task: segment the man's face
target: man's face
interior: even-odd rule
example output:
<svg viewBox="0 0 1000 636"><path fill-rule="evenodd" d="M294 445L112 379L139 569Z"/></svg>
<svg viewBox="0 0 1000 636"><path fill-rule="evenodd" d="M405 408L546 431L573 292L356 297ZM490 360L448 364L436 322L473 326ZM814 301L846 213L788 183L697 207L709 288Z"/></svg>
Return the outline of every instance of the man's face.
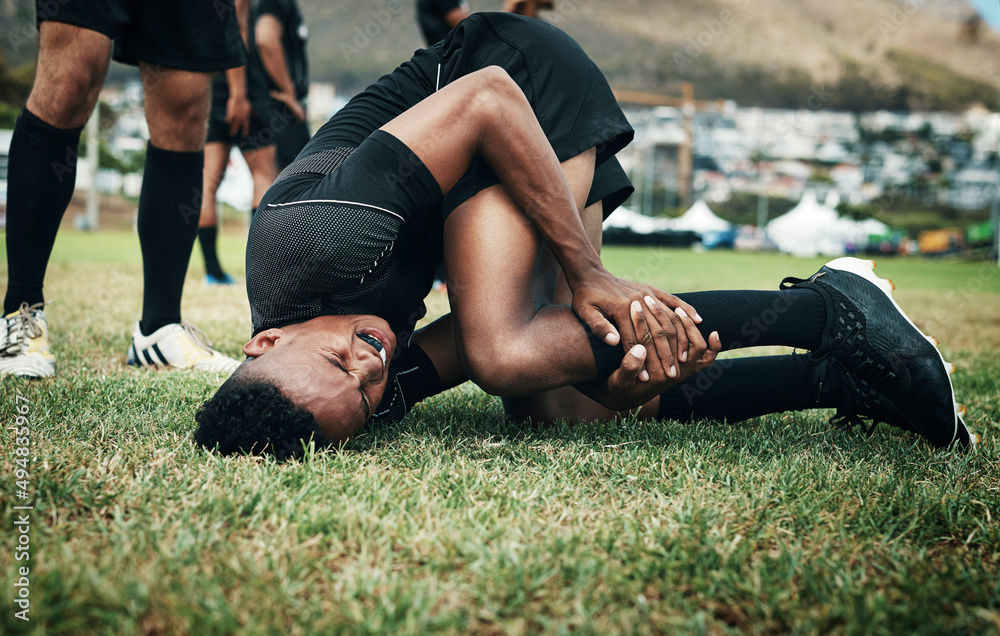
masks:
<svg viewBox="0 0 1000 636"><path fill-rule="evenodd" d="M388 363L396 347L395 337L387 322L375 316L324 316L278 329L271 329L260 333L244 346L244 354L256 358L252 363L274 380L275 384L284 395L295 404L310 411L329 440L336 442L345 440L361 427L379 405L387 383Z"/></svg>

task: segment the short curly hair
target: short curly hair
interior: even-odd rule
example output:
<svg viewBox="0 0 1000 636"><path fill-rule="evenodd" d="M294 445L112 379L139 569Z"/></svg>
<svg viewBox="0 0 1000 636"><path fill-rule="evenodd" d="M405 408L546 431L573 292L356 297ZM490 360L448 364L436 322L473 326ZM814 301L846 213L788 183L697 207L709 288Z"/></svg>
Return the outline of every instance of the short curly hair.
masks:
<svg viewBox="0 0 1000 636"><path fill-rule="evenodd" d="M194 434L195 443L225 455L236 453L270 454L280 461L304 456L304 445L313 440L319 446L326 446L327 442L313 414L289 400L273 383L258 377L253 372L251 360L246 360L194 416L198 426Z"/></svg>

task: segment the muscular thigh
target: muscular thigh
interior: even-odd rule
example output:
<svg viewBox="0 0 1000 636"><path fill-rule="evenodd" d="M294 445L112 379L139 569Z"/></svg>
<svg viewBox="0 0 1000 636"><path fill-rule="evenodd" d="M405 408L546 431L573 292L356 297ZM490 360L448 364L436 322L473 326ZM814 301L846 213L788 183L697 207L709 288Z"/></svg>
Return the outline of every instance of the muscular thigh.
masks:
<svg viewBox="0 0 1000 636"><path fill-rule="evenodd" d="M60 22L46 21L40 25L39 55L35 79L27 105L29 110L44 121L58 128L76 128L85 124L97 100L110 61L111 41L108 36L94 30Z"/></svg>
<svg viewBox="0 0 1000 636"><path fill-rule="evenodd" d="M529 217L524 214L501 184L483 190L463 203L448 216L445 225L445 261L448 274L449 299L456 322L456 338L460 356L464 355L465 345L509 334L513 338L530 321L537 311L535 292L547 286L551 289L559 267L540 259L543 243ZM579 209L583 207L590 188L594 167L594 149L561 163Z"/></svg>
<svg viewBox="0 0 1000 636"><path fill-rule="evenodd" d="M568 386L528 396L504 397L502 401L508 417L518 419L531 419L541 422L548 422L557 419L600 419L609 415L609 411L573 388ZM535 301L540 304L545 302L568 303L571 299L570 291L553 255L543 244L540 250L534 273L534 287ZM603 204L599 201L583 210L582 220L589 239L599 253L602 245Z"/></svg>

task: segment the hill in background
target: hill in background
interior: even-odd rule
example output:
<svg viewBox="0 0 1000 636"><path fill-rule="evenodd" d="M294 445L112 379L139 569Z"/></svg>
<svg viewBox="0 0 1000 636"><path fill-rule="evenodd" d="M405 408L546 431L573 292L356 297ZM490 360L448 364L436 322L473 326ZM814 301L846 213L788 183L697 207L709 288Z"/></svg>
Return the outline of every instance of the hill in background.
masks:
<svg viewBox="0 0 1000 636"><path fill-rule="evenodd" d="M602 68L615 87L665 94L679 94L680 81L692 81L699 99L734 99L742 106L802 107L812 95L820 95L824 107L858 111L885 108L899 110L958 110L978 102L996 110L1000 77L1000 35L986 26L968 22L977 13L966 0L768 0L702 0L694 3L656 0L556 0L557 10L545 16L576 38ZM312 79L335 82L342 93L353 93L392 68L423 44L414 20L414 0L298 0L309 25ZM0 0L0 52L12 65L23 64L34 56L32 45L21 38L33 22L33 1ZM473 10L498 10L502 0L469 0Z"/></svg>

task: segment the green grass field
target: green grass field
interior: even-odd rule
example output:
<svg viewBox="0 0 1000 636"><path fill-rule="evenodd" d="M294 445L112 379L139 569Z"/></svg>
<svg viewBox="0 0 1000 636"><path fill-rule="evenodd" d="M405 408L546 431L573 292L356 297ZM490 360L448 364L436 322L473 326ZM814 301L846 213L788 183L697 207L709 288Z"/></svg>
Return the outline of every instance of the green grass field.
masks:
<svg viewBox="0 0 1000 636"><path fill-rule="evenodd" d="M140 306L141 271L137 239L129 234L81 235L64 231L57 244L47 278L48 316L59 365L56 379L32 382L9 378L0 382L0 415L4 424L0 487L3 495L0 632L46 634L567 633L695 633L1000 634L1000 271L986 264L887 259L876 272L897 282L897 299L960 367L954 378L970 426L984 436L979 451L965 455L932 448L910 434L882 426L873 437L829 428L829 412L790 413L735 425L621 421L536 428L505 422L498 401L467 385L425 402L396 427L355 437L342 452L325 452L285 465L248 457L220 458L192 446L193 414L223 377L127 369L124 356ZM610 270L673 291L720 288L774 288L784 275L808 276L822 263L779 256L618 248L605 250ZM198 256L194 258L183 313L234 356L250 331L244 290L204 287ZM17 443L10 429L20 409L28 412L31 445L26 479L17 473ZM225 236L222 257L234 273L242 274L242 239ZM16 618L18 594L27 594L30 623ZM13 505L32 505L25 527ZM446 308L441 295L431 300L432 312Z"/></svg>

